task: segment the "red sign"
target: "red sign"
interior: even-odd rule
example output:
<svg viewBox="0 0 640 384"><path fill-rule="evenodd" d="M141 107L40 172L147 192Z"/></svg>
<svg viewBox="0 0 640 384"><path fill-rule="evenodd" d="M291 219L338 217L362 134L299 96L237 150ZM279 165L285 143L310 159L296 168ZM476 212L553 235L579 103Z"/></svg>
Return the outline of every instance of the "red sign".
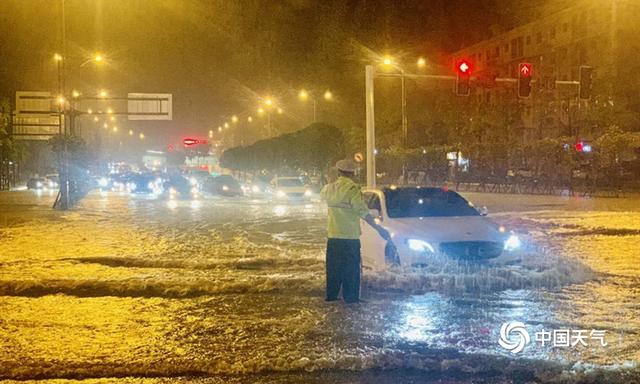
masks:
<svg viewBox="0 0 640 384"><path fill-rule="evenodd" d="M531 77L532 75L532 64L528 63L520 63L519 66L519 72L521 77Z"/></svg>
<svg viewBox="0 0 640 384"><path fill-rule="evenodd" d="M184 146L192 146L200 144L208 144L208 142L207 140L192 138L184 138L183 141Z"/></svg>
<svg viewBox="0 0 640 384"><path fill-rule="evenodd" d="M470 74L471 68L471 66L469 62L465 60L462 60L457 63L457 69L460 74L466 75Z"/></svg>

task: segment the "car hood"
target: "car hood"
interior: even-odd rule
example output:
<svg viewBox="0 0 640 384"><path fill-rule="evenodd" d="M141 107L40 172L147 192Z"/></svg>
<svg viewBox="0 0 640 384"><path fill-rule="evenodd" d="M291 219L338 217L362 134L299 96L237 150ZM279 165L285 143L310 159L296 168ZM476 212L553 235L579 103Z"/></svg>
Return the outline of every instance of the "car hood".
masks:
<svg viewBox="0 0 640 384"><path fill-rule="evenodd" d="M464 217L444 217L422 218L406 218L388 219L382 224L397 236L404 238L415 238L437 243L445 242L468 241L504 241L504 234L499 232L497 224L487 217L479 216L468 216Z"/></svg>

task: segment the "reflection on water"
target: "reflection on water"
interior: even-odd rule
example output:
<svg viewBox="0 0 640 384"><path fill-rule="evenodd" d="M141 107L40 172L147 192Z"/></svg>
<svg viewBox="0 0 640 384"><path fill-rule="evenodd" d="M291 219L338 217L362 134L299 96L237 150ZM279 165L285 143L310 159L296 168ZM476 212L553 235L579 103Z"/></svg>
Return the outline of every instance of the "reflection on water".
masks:
<svg viewBox="0 0 640 384"><path fill-rule="evenodd" d="M0 207L5 213L0 241L0 378L105 376L174 376L199 374L315 371L322 369L415 368L432 370L465 369L475 372L501 371L505 360L529 364L535 372L556 371L542 362L557 362L580 371L591 364L630 367L640 359L640 306L640 270L635 253L640 235L640 213L636 211L531 210L525 213L511 213L504 197L498 220L518 229L528 241L529 250L513 258L497 260L487 265L466 264L446 259L434 259L426 268L365 273L363 289L366 304L351 306L323 303L325 212L319 204L278 204L238 199L158 200L134 199L110 193L90 195L77 210L68 213L52 212L46 196L37 201L23 193L0 195ZM605 329L608 333L607 348L563 349L530 345L517 357L497 345L500 327L506 321L523 321L532 332L544 329Z"/></svg>

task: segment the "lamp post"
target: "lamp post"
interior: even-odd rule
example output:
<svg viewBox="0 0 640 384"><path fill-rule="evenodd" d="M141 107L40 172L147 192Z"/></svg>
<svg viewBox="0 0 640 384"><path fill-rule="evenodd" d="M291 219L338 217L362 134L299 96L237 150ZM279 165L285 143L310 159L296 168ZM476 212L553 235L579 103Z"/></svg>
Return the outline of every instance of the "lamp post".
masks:
<svg viewBox="0 0 640 384"><path fill-rule="evenodd" d="M317 98L315 97L306 90L303 89L298 92L298 97L301 101L306 102L307 100L311 100L313 108L313 118L312 123L317 122ZM327 101L333 101L333 94L330 90L326 90L323 94L323 98Z"/></svg>

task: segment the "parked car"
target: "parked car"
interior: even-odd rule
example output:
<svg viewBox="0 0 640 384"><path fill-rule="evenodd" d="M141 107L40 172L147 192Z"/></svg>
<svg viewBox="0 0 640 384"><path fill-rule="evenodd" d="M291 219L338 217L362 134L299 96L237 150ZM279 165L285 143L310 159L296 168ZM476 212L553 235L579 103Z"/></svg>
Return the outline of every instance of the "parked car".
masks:
<svg viewBox="0 0 640 384"><path fill-rule="evenodd" d="M363 193L371 214L392 234L392 239L388 242L381 238L378 232L362 221L362 234L361 238L363 263L368 266L379 269L389 265L407 265L411 266L427 264L430 256L438 254L457 258L474 260L496 258L506 251L514 251L520 247L520 241L516 235L486 217L486 208L479 210L456 192L440 188L408 187L391 187L380 189L366 189Z"/></svg>

